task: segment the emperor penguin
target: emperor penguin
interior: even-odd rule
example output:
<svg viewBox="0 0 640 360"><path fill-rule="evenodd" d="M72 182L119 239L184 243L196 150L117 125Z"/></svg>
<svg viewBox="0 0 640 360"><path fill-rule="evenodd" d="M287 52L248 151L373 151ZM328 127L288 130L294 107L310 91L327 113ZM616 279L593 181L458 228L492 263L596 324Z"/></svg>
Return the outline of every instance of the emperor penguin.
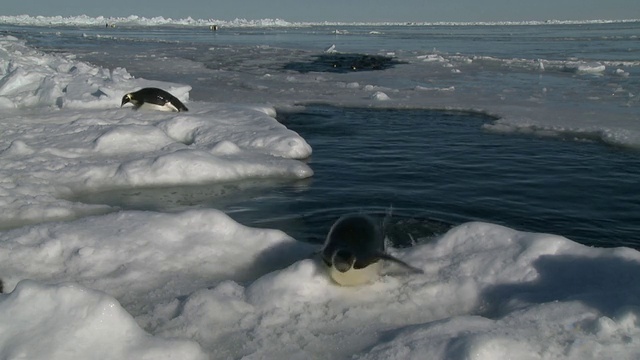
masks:
<svg viewBox="0 0 640 360"><path fill-rule="evenodd" d="M373 282L379 277L382 266L381 260L386 260L398 264L414 273L424 273L421 269L412 266L401 260L390 255L385 252L385 245L384 236L378 224L369 216L363 214L344 215L332 225L321 251L322 260L328 268L330 277L337 283L344 286L355 286Z"/></svg>
<svg viewBox="0 0 640 360"><path fill-rule="evenodd" d="M128 103L133 104L136 109L146 109L177 112L184 111L188 111L187 107L178 99L174 96L166 91L158 88L144 88L137 91L125 95L122 99L121 107Z"/></svg>

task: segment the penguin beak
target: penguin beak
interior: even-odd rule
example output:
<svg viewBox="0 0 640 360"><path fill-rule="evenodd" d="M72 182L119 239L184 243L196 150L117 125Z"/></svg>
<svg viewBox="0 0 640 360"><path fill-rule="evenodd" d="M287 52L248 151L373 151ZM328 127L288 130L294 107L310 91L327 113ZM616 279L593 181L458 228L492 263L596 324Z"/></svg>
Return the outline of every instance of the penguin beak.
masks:
<svg viewBox="0 0 640 360"><path fill-rule="evenodd" d="M333 265L338 271L342 273L346 272L352 268L355 262L355 258L351 252L344 250L337 250L334 254L332 261Z"/></svg>
<svg viewBox="0 0 640 360"><path fill-rule="evenodd" d="M131 96L132 95L128 94L126 95L122 98L122 100L121 107L127 103L129 103L131 100Z"/></svg>

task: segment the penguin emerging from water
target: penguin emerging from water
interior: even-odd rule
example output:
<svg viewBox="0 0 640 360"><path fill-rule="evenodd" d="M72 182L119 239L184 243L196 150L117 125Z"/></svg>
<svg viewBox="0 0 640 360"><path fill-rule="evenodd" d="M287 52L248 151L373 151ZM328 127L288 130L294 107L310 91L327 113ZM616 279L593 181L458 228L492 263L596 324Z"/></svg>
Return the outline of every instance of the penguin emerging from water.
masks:
<svg viewBox="0 0 640 360"><path fill-rule="evenodd" d="M414 273L424 273L421 269L416 268L386 253L383 233L375 221L367 215L356 214L343 216L332 225L324 244L321 254L323 262L327 265L330 277L337 283L344 286L355 286L375 281L379 276L382 265L380 260L386 260L398 264Z"/></svg>
<svg viewBox="0 0 640 360"><path fill-rule="evenodd" d="M177 112L184 111L188 111L187 107L179 100L174 96L164 90L157 88L144 88L134 92L126 94L122 99L121 107L128 103L132 103L136 109L146 109Z"/></svg>

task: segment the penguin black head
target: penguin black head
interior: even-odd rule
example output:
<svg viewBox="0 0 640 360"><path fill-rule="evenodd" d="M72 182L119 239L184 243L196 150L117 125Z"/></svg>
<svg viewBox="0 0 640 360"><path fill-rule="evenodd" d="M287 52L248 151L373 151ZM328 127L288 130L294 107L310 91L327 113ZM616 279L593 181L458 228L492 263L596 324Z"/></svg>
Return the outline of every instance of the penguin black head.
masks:
<svg viewBox="0 0 640 360"><path fill-rule="evenodd" d="M324 257L328 260L333 258L337 253L341 258L344 255L349 254L348 258L354 258L358 260L363 260L366 258L375 258L375 255L384 251L384 236L374 219L366 215L357 214L344 216L339 219L333 224L325 241L323 252Z"/></svg>
<svg viewBox="0 0 640 360"><path fill-rule="evenodd" d="M124 97L122 99L121 107L130 102L136 106L137 106L137 101L135 102L132 101L132 97L131 93L124 95Z"/></svg>
<svg viewBox="0 0 640 360"><path fill-rule="evenodd" d="M177 98L164 90L157 88L144 88L135 92L129 93L123 96L122 100L121 107L128 103L133 104L136 109L149 109L163 111L172 111L177 112L184 111L188 111L187 107Z"/></svg>
<svg viewBox="0 0 640 360"><path fill-rule="evenodd" d="M349 271L354 266L356 259L353 253L347 250L342 249L335 251L332 257L331 262L332 264L338 271L343 273Z"/></svg>

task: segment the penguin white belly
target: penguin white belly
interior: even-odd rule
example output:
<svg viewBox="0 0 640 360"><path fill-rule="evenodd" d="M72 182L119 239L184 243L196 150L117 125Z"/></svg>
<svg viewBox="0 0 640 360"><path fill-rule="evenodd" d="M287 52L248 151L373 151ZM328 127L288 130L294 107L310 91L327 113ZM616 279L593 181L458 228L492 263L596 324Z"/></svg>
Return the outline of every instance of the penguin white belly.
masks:
<svg viewBox="0 0 640 360"><path fill-rule="evenodd" d="M355 286L373 282L379 278L381 267L381 262L379 261L361 269L356 269L352 268L345 272L340 272L332 266L329 269L329 275L337 284L344 286Z"/></svg>
<svg viewBox="0 0 640 360"><path fill-rule="evenodd" d="M141 104L138 108L140 110L148 110L161 111L174 112L178 112L178 109L169 102L168 102L164 105L159 105L151 103L146 102Z"/></svg>

